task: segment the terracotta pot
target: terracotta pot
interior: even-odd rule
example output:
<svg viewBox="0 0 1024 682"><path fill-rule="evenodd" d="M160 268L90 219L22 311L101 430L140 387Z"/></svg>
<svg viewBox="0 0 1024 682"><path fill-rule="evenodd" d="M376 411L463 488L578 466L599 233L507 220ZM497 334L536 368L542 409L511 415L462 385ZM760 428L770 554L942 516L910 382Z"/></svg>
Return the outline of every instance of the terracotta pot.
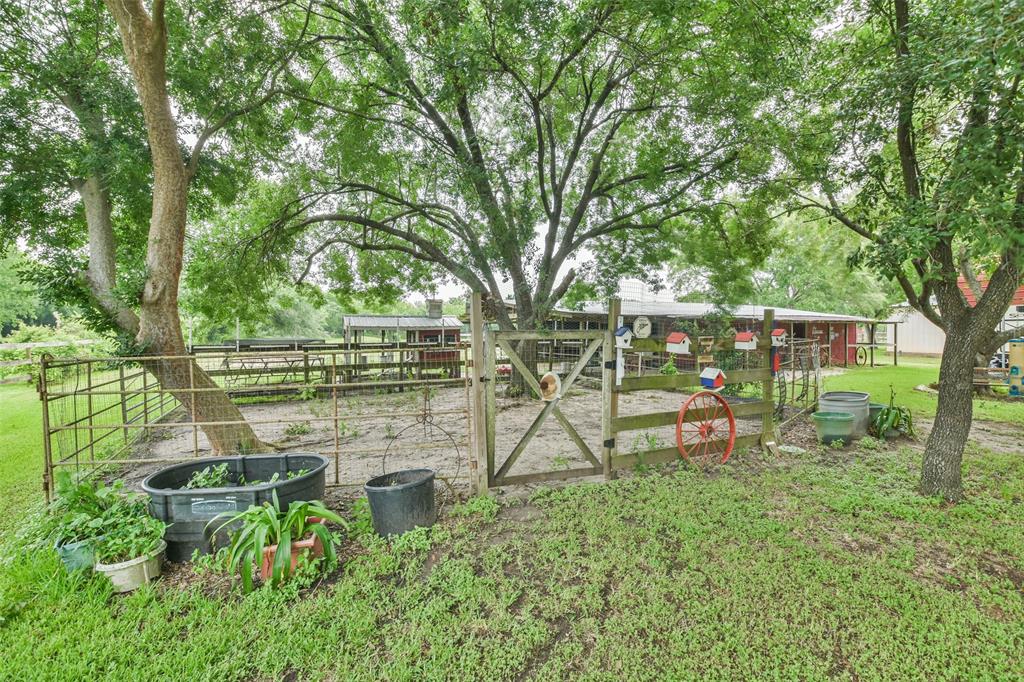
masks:
<svg viewBox="0 0 1024 682"><path fill-rule="evenodd" d="M323 556L324 550L321 540L317 535L311 532L304 539L291 542L291 564L290 569L293 573L297 566L299 556L305 553L310 558L317 558ZM276 544L264 548L260 572L261 579L265 582L271 579L272 569L278 546ZM323 523L323 519L315 518L309 518L312 523Z"/></svg>

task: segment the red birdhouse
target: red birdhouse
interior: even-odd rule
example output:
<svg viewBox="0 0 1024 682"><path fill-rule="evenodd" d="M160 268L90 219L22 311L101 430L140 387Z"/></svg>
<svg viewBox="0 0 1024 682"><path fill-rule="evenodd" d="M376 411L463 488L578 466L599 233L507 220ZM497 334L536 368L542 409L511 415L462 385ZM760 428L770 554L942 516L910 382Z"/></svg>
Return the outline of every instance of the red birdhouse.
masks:
<svg viewBox="0 0 1024 682"><path fill-rule="evenodd" d="M700 377L701 385L707 389L719 389L723 387L726 377L725 373L720 368L708 367L701 372Z"/></svg>

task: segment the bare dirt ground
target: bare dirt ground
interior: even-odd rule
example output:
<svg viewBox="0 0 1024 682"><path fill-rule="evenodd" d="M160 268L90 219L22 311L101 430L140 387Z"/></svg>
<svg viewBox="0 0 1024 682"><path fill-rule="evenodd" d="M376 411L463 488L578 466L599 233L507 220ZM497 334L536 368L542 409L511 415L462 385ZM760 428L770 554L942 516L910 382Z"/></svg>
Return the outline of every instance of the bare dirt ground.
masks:
<svg viewBox="0 0 1024 682"><path fill-rule="evenodd" d="M333 465L328 470L327 483L356 486L385 470L422 467L435 469L441 477L465 481L468 476L468 433L466 392L462 387L435 389L430 397L431 423L423 423L423 391L339 397L339 453L336 479ZM241 406L242 414L250 421L259 437L286 452L317 452L334 457L333 402L329 400L271 402ZM547 419L510 470L513 475L589 466L588 462L554 417ZM496 465L503 463L544 406L539 400L517 400L498 397L496 422ZM599 390L577 386L559 403L562 411L598 458L601 450L601 398ZM193 428L173 425L186 419L174 414L164 429L154 429L150 438L136 445L132 457L143 459L166 459L190 457L193 452ZM688 394L666 391L644 391L620 395L619 416L677 410ZM619 453L671 446L675 442L674 425L620 434L618 444ZM136 484L163 465L152 462L125 473L128 481ZM738 434L756 432L760 426L760 417L737 420ZM198 456L209 456L212 452L202 431L197 432Z"/></svg>
<svg viewBox="0 0 1024 682"><path fill-rule="evenodd" d="M433 389L430 400L431 423L423 423L423 391L340 397L338 401L339 425L337 476L333 465L328 468L327 483L359 489L366 480L387 470L429 467L461 489L468 482L468 432L466 391L462 387ZM242 412L263 440L276 444L283 452L317 452L334 458L333 401L327 400L269 402L242 406ZM590 465L553 416L544 423L509 472L519 474L571 469ZM540 401L498 398L496 421L496 466L501 466L544 406ZM577 386L559 403L563 412L593 452L601 456L601 399L599 390ZM155 429L148 440L136 444L132 457L157 460L191 457L193 450L193 428L174 425L174 414L165 429ZM677 410L688 394L668 391L644 391L620 394L620 416ZM970 439L983 447L1004 451L1020 448L1020 429L1012 425L975 420ZM623 453L670 446L675 442L674 425L618 434L618 452ZM806 415L789 422L782 435L782 442L809 449L817 445L812 421ZM164 465L156 462L131 467L124 475L129 484L138 486L143 478ZM932 425L931 420L919 419L917 440L903 443L921 450ZM760 426L760 417L737 419L738 434L757 432ZM200 457L212 454L202 431L198 432L198 452Z"/></svg>

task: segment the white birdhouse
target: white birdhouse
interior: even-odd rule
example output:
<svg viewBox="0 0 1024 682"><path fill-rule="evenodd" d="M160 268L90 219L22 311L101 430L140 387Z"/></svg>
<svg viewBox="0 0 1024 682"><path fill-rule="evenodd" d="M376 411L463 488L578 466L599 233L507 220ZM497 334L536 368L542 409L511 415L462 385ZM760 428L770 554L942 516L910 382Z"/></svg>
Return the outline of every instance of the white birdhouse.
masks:
<svg viewBox="0 0 1024 682"><path fill-rule="evenodd" d="M631 348L631 344L633 337L633 332L628 326L622 326L615 330L615 342L616 348L625 349Z"/></svg>
<svg viewBox="0 0 1024 682"><path fill-rule="evenodd" d="M772 329L771 336L771 342L773 347L782 347L786 345L788 341L788 335L785 329L780 328Z"/></svg>
<svg viewBox="0 0 1024 682"><path fill-rule="evenodd" d="M752 332L740 332L735 335L735 350L756 350L758 342L756 335Z"/></svg>
<svg viewBox="0 0 1024 682"><path fill-rule="evenodd" d="M687 334L683 332L677 331L669 334L666 340L666 351L669 353L686 355L690 355L690 340Z"/></svg>

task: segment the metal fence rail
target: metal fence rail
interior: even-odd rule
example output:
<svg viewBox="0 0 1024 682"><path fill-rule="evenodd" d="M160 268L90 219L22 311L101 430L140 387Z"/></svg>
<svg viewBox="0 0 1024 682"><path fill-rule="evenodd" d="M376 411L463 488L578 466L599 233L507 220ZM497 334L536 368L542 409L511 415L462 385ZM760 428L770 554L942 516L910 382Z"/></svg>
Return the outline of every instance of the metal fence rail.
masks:
<svg viewBox="0 0 1024 682"><path fill-rule="evenodd" d="M394 424L431 422L430 429L442 428L433 418L450 416L452 423L464 419L469 428L467 345L377 344L366 347L340 343L338 348L320 348L297 351L247 352L222 351L183 356L54 358L44 355L40 361L38 387L42 408L44 448L44 491L51 496L55 471L66 466L86 475L104 467L140 465L185 460L207 454L203 428L247 423L258 433L317 431L324 438L311 449L334 459L329 485L343 485L342 459L383 453L386 445L359 445L368 428L375 429L373 440L392 445ZM243 421L222 417L202 418L182 408L181 400L210 391L225 391L233 403L253 412ZM172 392L161 386L148 368L157 362L178 362L188 367L189 382ZM303 401L307 407L299 414L261 413L265 403ZM391 451L417 453L446 446L442 442L405 440ZM438 390L462 388L450 406L432 409L429 396ZM374 408L372 396L386 396L397 393L410 394ZM468 432L453 443L462 453L468 452ZM194 380L204 373L216 383L212 388Z"/></svg>

